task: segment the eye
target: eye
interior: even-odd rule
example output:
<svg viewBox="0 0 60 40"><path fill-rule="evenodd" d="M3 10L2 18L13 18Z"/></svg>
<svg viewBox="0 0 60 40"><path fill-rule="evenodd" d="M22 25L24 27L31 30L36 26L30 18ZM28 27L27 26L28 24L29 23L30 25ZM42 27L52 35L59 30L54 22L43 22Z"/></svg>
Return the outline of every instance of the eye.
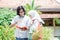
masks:
<svg viewBox="0 0 60 40"><path fill-rule="evenodd" d="M23 13L25 12L21 12L19 13Z"/></svg>

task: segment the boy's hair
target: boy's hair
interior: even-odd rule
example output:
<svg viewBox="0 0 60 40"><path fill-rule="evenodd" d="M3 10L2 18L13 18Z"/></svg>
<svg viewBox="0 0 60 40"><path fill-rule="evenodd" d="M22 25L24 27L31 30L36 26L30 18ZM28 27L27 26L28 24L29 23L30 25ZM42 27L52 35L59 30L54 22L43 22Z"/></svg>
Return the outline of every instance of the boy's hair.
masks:
<svg viewBox="0 0 60 40"><path fill-rule="evenodd" d="M17 9L17 15L19 15L20 17L19 11L22 9L24 12L24 16L26 14L25 11L25 10L23 6L18 6Z"/></svg>

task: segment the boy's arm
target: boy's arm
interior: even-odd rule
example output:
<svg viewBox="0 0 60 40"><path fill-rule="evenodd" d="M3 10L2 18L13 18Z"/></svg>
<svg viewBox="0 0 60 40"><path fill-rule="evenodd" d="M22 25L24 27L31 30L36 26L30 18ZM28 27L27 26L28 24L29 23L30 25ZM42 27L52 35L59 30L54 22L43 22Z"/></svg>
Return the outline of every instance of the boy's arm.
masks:
<svg viewBox="0 0 60 40"><path fill-rule="evenodd" d="M11 23L10 28L15 26L17 23L16 19L17 21L16 17L12 19Z"/></svg>
<svg viewBox="0 0 60 40"><path fill-rule="evenodd" d="M10 27L11 28L15 26L17 24L15 23L13 24L11 24Z"/></svg>

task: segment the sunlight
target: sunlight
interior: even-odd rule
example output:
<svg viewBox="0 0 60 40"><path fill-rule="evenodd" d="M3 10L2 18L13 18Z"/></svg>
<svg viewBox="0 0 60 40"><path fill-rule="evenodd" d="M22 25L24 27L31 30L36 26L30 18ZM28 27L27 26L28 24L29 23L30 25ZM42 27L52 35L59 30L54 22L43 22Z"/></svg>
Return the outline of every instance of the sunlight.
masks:
<svg viewBox="0 0 60 40"><path fill-rule="evenodd" d="M55 0L59 3L60 3L60 0Z"/></svg>

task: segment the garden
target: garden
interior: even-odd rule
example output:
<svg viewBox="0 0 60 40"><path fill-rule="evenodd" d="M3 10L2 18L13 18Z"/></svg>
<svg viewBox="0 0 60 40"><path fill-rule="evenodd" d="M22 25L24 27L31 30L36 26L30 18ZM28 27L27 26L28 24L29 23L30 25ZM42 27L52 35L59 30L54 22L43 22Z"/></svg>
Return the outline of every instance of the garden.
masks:
<svg viewBox="0 0 60 40"><path fill-rule="evenodd" d="M0 40L15 40L14 32L15 28L16 27L10 28L10 26L11 22L14 17L15 15L16 17L16 8L15 10L11 8L0 8ZM53 34L52 34L54 30L50 29L48 29L48 28L43 26L42 30L43 32L43 40L50 40L53 36ZM27 11L33 10L37 10L39 14L41 14L43 13L36 9L40 7L38 4L38 6L34 6L34 0L32 0L32 3L30 4L26 3L28 4L24 5L26 12L27 13L29 12ZM26 14L27 16L29 15L27 14ZM58 20L57 18L56 20ZM59 22L58 21L58 23L59 23ZM39 35L38 34L38 36L39 36ZM37 38L37 37L36 36L36 38Z"/></svg>

